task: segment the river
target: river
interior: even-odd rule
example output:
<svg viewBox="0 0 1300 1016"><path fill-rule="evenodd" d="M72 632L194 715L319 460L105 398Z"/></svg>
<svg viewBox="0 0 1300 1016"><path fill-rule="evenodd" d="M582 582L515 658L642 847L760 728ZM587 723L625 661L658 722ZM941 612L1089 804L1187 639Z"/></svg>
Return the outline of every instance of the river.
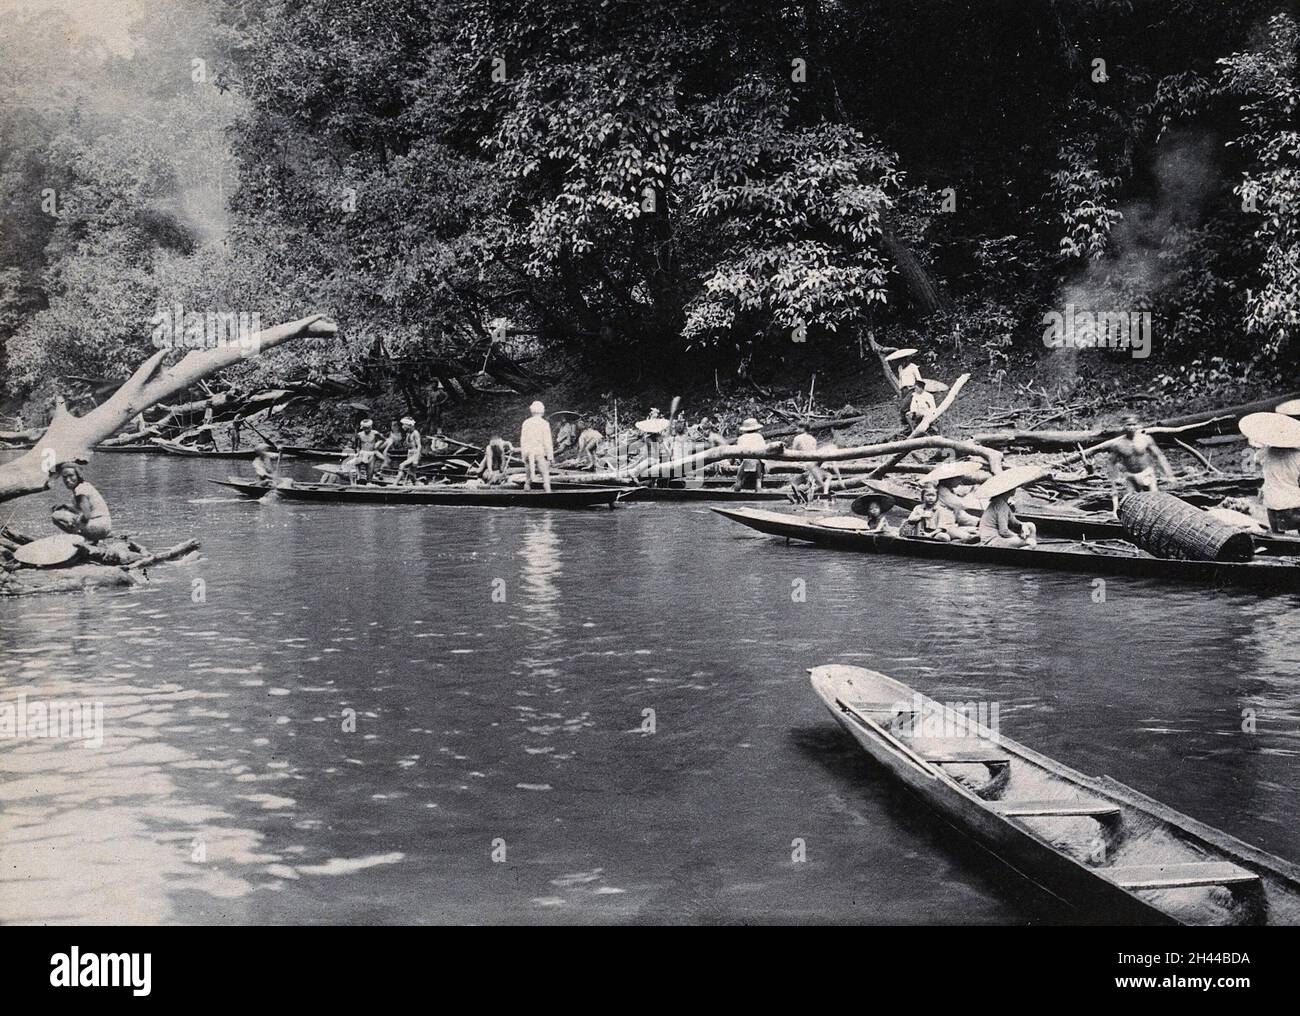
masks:
<svg viewBox="0 0 1300 1016"><path fill-rule="evenodd" d="M157 548L198 536L202 560L155 569L148 587L0 601L0 703L73 701L103 705L103 744L68 738L0 737L0 921L11 923L869 922L962 924L1055 922L1064 916L888 784L824 710L808 686L805 667L834 660L874 666L941 700L997 703L1002 732L1085 772L1110 775L1190 815L1292 860L1300 860L1300 600L1110 579L1099 603L1093 577L851 555L771 541L690 504L564 512L243 502L204 481L227 472L222 465L149 456L99 456L88 472L112 505L116 527ZM44 534L53 493L2 507L16 526Z"/></svg>

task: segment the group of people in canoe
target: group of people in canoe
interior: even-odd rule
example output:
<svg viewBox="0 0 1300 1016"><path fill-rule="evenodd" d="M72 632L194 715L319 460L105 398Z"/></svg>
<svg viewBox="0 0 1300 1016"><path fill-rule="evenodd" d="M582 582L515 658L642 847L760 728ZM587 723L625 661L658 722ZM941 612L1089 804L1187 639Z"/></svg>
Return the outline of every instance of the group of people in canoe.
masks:
<svg viewBox="0 0 1300 1016"><path fill-rule="evenodd" d="M885 493L873 493L855 500L854 510L866 516L869 532L950 542L972 543L1009 548L1033 548L1037 543L1036 526L1015 515L1014 496L1020 488L1044 475L1037 466L1020 466L992 475L979 460L972 459L945 461L923 476L920 488L920 500L897 528L889 523L888 514L896 505L894 498Z"/></svg>

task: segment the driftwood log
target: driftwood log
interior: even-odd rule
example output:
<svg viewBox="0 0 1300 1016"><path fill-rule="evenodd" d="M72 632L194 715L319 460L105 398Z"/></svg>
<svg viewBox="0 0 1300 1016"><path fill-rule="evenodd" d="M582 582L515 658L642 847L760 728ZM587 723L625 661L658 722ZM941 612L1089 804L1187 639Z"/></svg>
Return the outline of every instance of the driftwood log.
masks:
<svg viewBox="0 0 1300 1016"><path fill-rule="evenodd" d="M154 565L184 558L197 551L200 545L198 540L191 539L160 552L142 555L124 566L108 565L93 562L58 568L17 568L11 571L0 571L0 596L17 596L47 593L74 592L92 589L139 585L146 581L145 570Z"/></svg>
<svg viewBox="0 0 1300 1016"><path fill-rule="evenodd" d="M191 351L170 368L162 366L168 350L160 350L149 358L109 399L81 417L73 416L61 402L56 406L51 425L24 456L0 466L0 502L46 489L54 463L72 459L89 459L95 444L116 433L141 412L188 389L192 385L249 355L249 345L259 353L285 342L305 336L330 336L338 330L335 324L319 314L257 332L250 343Z"/></svg>

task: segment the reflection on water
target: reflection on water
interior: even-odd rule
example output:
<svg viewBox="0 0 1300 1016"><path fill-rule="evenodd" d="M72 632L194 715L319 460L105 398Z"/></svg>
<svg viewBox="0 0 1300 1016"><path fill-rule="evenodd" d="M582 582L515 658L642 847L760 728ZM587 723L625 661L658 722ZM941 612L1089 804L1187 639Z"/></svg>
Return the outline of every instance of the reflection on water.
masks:
<svg viewBox="0 0 1300 1016"><path fill-rule="evenodd" d="M630 505L615 511L540 513L248 503L208 494L203 464L118 456L93 468L123 527L152 545L201 536L203 560L156 570L148 588L0 602L0 702L70 700L103 704L104 745L35 737L0 738L0 920L15 922L875 921L900 923L1053 920L1053 913L889 787L814 700L803 668L835 659L878 667L942 700L998 702L1004 732L1087 772L1105 773L1275 853L1300 860L1300 741L1299 601L1111 580L1105 603L1093 603L1092 578L856 557L764 540L691 506ZM44 525L41 504L21 504L18 524ZM791 861L794 840L804 841L807 861Z"/></svg>

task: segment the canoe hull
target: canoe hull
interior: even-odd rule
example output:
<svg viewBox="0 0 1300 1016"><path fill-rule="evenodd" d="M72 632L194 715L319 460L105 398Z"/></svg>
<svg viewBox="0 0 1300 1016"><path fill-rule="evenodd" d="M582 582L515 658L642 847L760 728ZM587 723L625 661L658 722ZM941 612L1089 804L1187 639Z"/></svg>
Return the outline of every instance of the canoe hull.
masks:
<svg viewBox="0 0 1300 1016"><path fill-rule="evenodd" d="M713 508L716 513L764 534L858 552L898 555L920 558L1054 570L1192 582L1214 586L1236 586L1266 591L1300 591L1300 564L1230 563L1175 560L1138 556L1123 556L1055 548L1041 542L1038 549L1012 549L872 534L857 531L827 528L794 515L763 510Z"/></svg>
<svg viewBox="0 0 1300 1016"><path fill-rule="evenodd" d="M1021 520L1033 523L1041 534L1072 539L1098 541L1128 538L1121 524L1112 518L1081 513L1023 510L1018 507L1016 513ZM1283 556L1300 555L1300 537L1263 533L1252 533L1251 537L1257 550ZM896 484L874 482L866 485L870 490L892 496L900 507L913 508L919 501L919 493L913 489Z"/></svg>
<svg viewBox="0 0 1300 1016"><path fill-rule="evenodd" d="M469 488L457 487L401 486L352 487L336 485L295 485L277 487L276 494L289 500L321 503L386 505L403 504L442 506L507 507L574 509L602 506L613 507L625 490L617 487L555 490L549 493L539 490L504 489L491 487Z"/></svg>
<svg viewBox="0 0 1300 1016"><path fill-rule="evenodd" d="M862 721L852 704L863 699L933 710L930 716L956 714L882 674L859 667L829 665L810 670L813 689L833 716L871 757L936 814L1003 863L1067 905L1076 919L1117 924L1293 924L1300 920L1300 868L1158 804L1112 780L1092 778L1041 755L981 724L963 732L969 743L987 745L1011 762L1003 789L986 799L950 775L951 769L927 762L908 746L920 746L924 740L898 736ZM1216 888L1131 890L1111 879L1128 865L1158 860L1167 865L1226 861L1259 878L1258 897L1233 897ZM1024 801L1026 788L1057 803L1095 803L1114 813L1114 826L1070 813L1013 819L994 809Z"/></svg>

